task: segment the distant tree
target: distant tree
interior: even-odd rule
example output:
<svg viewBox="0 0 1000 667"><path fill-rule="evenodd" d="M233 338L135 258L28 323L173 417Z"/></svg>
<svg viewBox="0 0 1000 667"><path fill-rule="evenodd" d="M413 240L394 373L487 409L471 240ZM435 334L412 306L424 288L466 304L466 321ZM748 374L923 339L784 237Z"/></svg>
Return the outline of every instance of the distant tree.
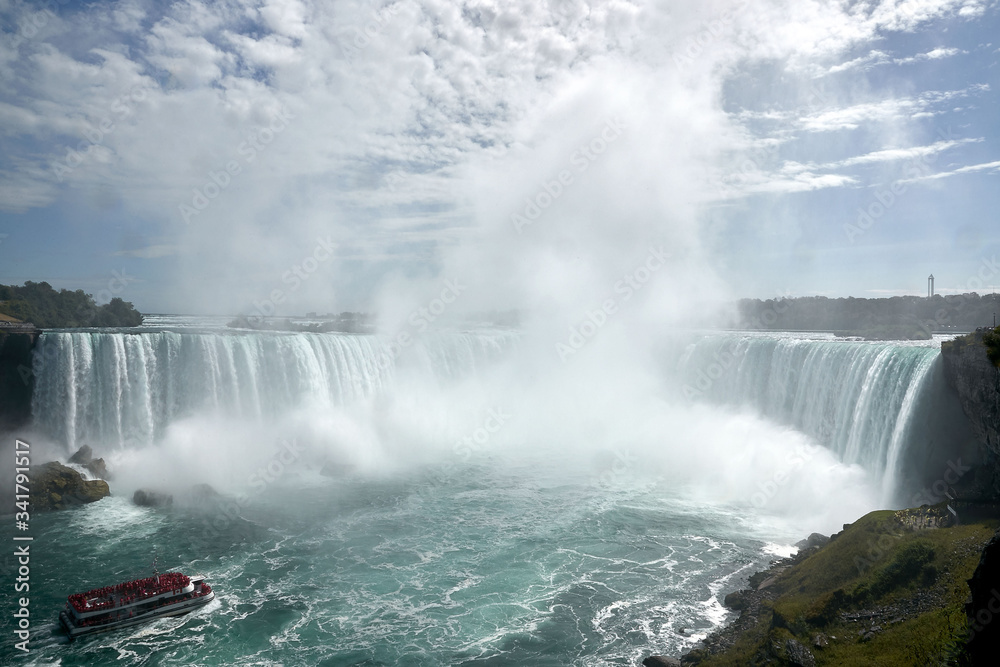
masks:
<svg viewBox="0 0 1000 667"><path fill-rule="evenodd" d="M33 312L29 303L23 300L12 299L4 301L0 308L0 312L22 321L29 322L33 321Z"/></svg>
<svg viewBox="0 0 1000 667"><path fill-rule="evenodd" d="M28 280L23 286L0 285L0 312L43 328L69 328L95 326L118 327L139 326L142 322L142 316L132 304L116 297L103 306L98 306L90 295L81 290L71 291L63 289L57 292L46 282L36 283Z"/></svg>
<svg viewBox="0 0 1000 667"><path fill-rule="evenodd" d="M880 327L907 327L928 333L958 328L972 330L991 320L995 305L992 297L982 297L974 292L959 295L935 296L931 298L911 296L869 299L851 298L802 297L773 300L744 299L739 302L737 326L756 329L781 330L810 330L859 331L876 329Z"/></svg>
<svg viewBox="0 0 1000 667"><path fill-rule="evenodd" d="M1000 368L1000 326L987 332L984 336L983 341L987 350L987 356L994 366Z"/></svg>
<svg viewBox="0 0 1000 667"><path fill-rule="evenodd" d="M108 303L98 309L95 326L127 327L138 326L142 324L142 315L136 311L130 302L126 302L120 298L115 297Z"/></svg>

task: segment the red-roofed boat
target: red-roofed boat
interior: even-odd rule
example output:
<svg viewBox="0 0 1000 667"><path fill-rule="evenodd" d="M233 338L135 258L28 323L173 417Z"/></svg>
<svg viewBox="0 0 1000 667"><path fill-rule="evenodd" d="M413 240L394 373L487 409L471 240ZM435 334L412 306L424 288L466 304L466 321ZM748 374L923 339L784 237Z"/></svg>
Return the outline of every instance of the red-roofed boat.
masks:
<svg viewBox="0 0 1000 667"><path fill-rule="evenodd" d="M191 577L175 572L170 572L149 577L70 595L66 606L59 616L60 622L71 637L122 628L164 617L186 614L210 602L216 596L202 574Z"/></svg>

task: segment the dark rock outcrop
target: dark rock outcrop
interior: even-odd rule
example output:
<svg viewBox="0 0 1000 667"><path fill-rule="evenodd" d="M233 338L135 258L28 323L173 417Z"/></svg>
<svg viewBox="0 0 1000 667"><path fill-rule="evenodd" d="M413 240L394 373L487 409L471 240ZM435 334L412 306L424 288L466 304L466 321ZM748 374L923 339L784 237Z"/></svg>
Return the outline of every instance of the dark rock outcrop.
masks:
<svg viewBox="0 0 1000 667"><path fill-rule="evenodd" d="M642 667L681 667L682 664L680 660L675 658L663 656L650 656L643 660Z"/></svg>
<svg viewBox="0 0 1000 667"><path fill-rule="evenodd" d="M100 458L92 460L83 466L96 478L101 479L109 479L111 478L103 458Z"/></svg>
<svg viewBox="0 0 1000 667"><path fill-rule="evenodd" d="M811 651L799 642L793 639L786 640L786 651L788 655L789 664L795 667L815 667L816 663L815 658Z"/></svg>
<svg viewBox="0 0 1000 667"><path fill-rule="evenodd" d="M103 458L94 459L92 450L89 445L82 445L78 451L71 456L68 462L80 465L90 472L90 474L99 479L111 479Z"/></svg>
<svg viewBox="0 0 1000 667"><path fill-rule="evenodd" d="M93 457L92 448L88 445L84 444L69 458L68 462L82 465L91 461Z"/></svg>
<svg viewBox="0 0 1000 667"><path fill-rule="evenodd" d="M970 597L966 605L966 610L969 626L969 639L967 645L967 653L972 665L994 665L996 656L1000 655L1000 531L987 544L983 551L978 565L971 579L969 579Z"/></svg>
<svg viewBox="0 0 1000 667"><path fill-rule="evenodd" d="M139 489L134 492L133 497L133 503L139 506L148 507L158 507L171 506L173 503L173 496L169 494Z"/></svg>
<svg viewBox="0 0 1000 667"><path fill-rule="evenodd" d="M732 610L737 611L741 610L744 606L745 602L744 598L743 591L734 591L726 595L723 602L724 606Z"/></svg>
<svg viewBox="0 0 1000 667"><path fill-rule="evenodd" d="M0 331L0 430L12 430L20 428L29 423L31 415L31 400L34 384L34 376L32 372L33 349L40 334L39 331Z"/></svg>
<svg viewBox="0 0 1000 667"><path fill-rule="evenodd" d="M212 487L206 483L199 483L190 487L190 496L192 500L196 502L217 501L221 498L220 494Z"/></svg>
<svg viewBox="0 0 1000 667"><path fill-rule="evenodd" d="M967 417L973 433L981 445L983 465L976 472L977 491L993 499L1000 499L1000 370L989 361L983 339L983 332L977 332L942 344L942 354L945 377L949 386L957 393L963 411Z"/></svg>
<svg viewBox="0 0 1000 667"><path fill-rule="evenodd" d="M803 550L822 547L826 545L830 540L830 538L819 533L811 533L808 538L802 540L795 544L798 549Z"/></svg>
<svg viewBox="0 0 1000 667"><path fill-rule="evenodd" d="M35 468L31 475L30 499L31 507L37 511L46 511L62 509L96 501L110 495L110 489L106 481L100 480L84 480L80 473L57 462L49 462Z"/></svg>
<svg viewBox="0 0 1000 667"><path fill-rule="evenodd" d="M147 489L137 489L132 496L133 503L139 506L156 508L176 506L190 509L192 508L207 512L215 512L226 499L212 487L205 483L199 483L191 486L175 490L171 493Z"/></svg>

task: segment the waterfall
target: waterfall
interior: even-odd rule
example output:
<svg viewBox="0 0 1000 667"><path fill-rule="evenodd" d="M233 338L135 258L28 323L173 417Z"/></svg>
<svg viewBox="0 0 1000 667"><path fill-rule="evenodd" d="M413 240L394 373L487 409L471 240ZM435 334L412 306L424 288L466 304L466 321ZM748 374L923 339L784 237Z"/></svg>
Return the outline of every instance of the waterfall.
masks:
<svg viewBox="0 0 1000 667"><path fill-rule="evenodd" d="M325 415L372 397L438 395L463 378L479 376L516 345L522 335L514 332L437 333L402 348L386 337L353 334L205 331L150 331L131 333L110 330L43 333L35 350L32 412L37 431L72 451L85 442L122 449L159 442L176 421L207 413L254 424L273 424L302 407ZM970 454L961 448L967 428L958 403L946 393L937 346L813 339L790 335L729 334L705 336L683 347L678 369L685 397L730 410L747 409L807 435L834 452L842 462L861 466L872 474L888 500L940 477L951 458ZM560 400L558 393L543 400Z"/></svg>
<svg viewBox="0 0 1000 667"><path fill-rule="evenodd" d="M383 391L403 369L441 381L471 372L507 350L517 337L511 333L476 334L446 333L429 336L402 351L378 336L325 333L181 333L165 331L136 333L104 332L59 332L43 334L36 348L33 368L36 378L32 407L36 428L71 449L86 441L122 446L155 442L174 419L199 411L216 410L233 417L251 419L271 418L308 400L320 409L343 405Z"/></svg>
<svg viewBox="0 0 1000 667"><path fill-rule="evenodd" d="M804 432L837 453L843 462L859 464L874 474L890 492L895 488L898 470L906 451L914 446L913 416L941 355L937 347L830 340L805 340L800 338L735 334L705 337L689 347L681 361L680 368L686 397L728 405L750 407L768 418Z"/></svg>

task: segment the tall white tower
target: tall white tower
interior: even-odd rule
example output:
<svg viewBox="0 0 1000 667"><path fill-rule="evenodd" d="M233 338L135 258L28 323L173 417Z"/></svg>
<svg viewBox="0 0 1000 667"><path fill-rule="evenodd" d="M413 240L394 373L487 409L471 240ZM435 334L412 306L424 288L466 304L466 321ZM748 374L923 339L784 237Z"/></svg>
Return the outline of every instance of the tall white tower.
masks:
<svg viewBox="0 0 1000 667"><path fill-rule="evenodd" d="M934 295L934 277L932 273L928 279L928 295L927 293L928 299Z"/></svg>

